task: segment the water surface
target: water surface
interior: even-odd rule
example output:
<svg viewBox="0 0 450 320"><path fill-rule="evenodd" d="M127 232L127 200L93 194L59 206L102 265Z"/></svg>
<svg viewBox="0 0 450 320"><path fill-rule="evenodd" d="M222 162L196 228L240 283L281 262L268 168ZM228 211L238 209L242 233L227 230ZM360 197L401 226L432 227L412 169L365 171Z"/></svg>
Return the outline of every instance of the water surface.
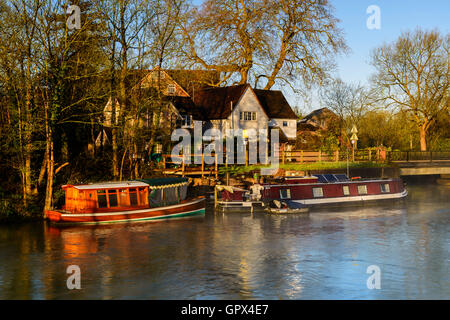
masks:
<svg viewBox="0 0 450 320"><path fill-rule="evenodd" d="M150 222L122 225L52 228L45 223L16 226L0 226L0 299L446 299L450 298L450 187L431 185L409 185L409 195L405 201L360 207L334 208L312 212L307 215L270 215L263 213L216 213L209 207L205 216L174 221ZM81 270L81 290L68 290L66 284L68 276L66 270L69 265L78 265ZM377 265L381 271L381 289L368 289L366 283L369 276L366 272L369 265Z"/></svg>

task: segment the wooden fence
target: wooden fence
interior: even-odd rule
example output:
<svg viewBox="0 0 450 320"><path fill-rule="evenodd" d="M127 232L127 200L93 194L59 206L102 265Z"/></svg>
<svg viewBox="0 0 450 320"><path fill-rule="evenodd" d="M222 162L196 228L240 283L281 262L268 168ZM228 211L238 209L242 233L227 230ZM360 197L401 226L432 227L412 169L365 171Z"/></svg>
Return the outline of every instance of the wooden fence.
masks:
<svg viewBox="0 0 450 320"><path fill-rule="evenodd" d="M278 151L279 161L280 164L286 164L324 162L336 162L343 161L358 162L422 162L445 161L450 161L450 151L385 151L379 150L354 150L342 151L336 150L332 152L302 150L282 151ZM165 153L162 157L163 168L166 173L170 173L179 174L183 176L190 175L213 176L217 179L219 166L228 166L225 153L223 159L219 159L217 154L214 155L214 161L205 161L205 156L202 154L192 154L187 157L180 155L172 157L173 156ZM247 153L242 165L248 165L250 160ZM236 163L236 153L234 156L234 163ZM266 164L259 162L255 164Z"/></svg>

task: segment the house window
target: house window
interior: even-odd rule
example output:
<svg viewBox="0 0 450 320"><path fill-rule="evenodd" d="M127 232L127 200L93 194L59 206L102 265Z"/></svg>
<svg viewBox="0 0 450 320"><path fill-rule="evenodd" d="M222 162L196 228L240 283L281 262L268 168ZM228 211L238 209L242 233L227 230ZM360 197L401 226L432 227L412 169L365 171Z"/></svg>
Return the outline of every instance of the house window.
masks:
<svg viewBox="0 0 450 320"><path fill-rule="evenodd" d="M350 194L349 190L349 186L343 186L343 192L344 196L349 196Z"/></svg>
<svg viewBox="0 0 450 320"><path fill-rule="evenodd" d="M290 189L282 189L278 192L280 192L280 199L290 199L291 197Z"/></svg>
<svg viewBox="0 0 450 320"><path fill-rule="evenodd" d="M316 187L318 188L313 188L313 194L314 198L318 198L323 197L323 189L320 187Z"/></svg>
<svg viewBox="0 0 450 320"><path fill-rule="evenodd" d="M249 112L243 111L245 112L240 112L240 120L249 121L256 121L256 112Z"/></svg>
<svg viewBox="0 0 450 320"><path fill-rule="evenodd" d="M190 115L184 115L182 116L183 118L183 125L189 127L192 125L192 116Z"/></svg>
<svg viewBox="0 0 450 320"><path fill-rule="evenodd" d="M169 84L168 87L168 94L175 94L176 90L176 88L174 84Z"/></svg>
<svg viewBox="0 0 450 320"><path fill-rule="evenodd" d="M283 127L287 127L288 126L288 122L287 121L283 121Z"/></svg>
<svg viewBox="0 0 450 320"><path fill-rule="evenodd" d="M358 194L361 195L366 195L368 193L367 190L367 186L365 185L359 185L358 188Z"/></svg>
<svg viewBox="0 0 450 320"><path fill-rule="evenodd" d="M383 193L390 193L390 188L389 184L385 183L387 184L381 184L380 186L382 194Z"/></svg>

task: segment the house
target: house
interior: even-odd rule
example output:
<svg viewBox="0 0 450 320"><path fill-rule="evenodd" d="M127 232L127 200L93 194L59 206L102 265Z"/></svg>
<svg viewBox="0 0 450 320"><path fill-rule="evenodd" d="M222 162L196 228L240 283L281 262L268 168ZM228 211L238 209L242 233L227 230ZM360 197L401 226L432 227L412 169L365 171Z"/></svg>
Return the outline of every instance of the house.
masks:
<svg viewBox="0 0 450 320"><path fill-rule="evenodd" d="M127 100L127 109L133 109L130 106L142 107L145 103L150 104L157 102L158 106L146 108L147 113L139 113L139 127L150 127L151 122L159 124L159 129L158 138L169 137L171 133L176 127L188 128L192 128L194 119L201 119L200 109L196 108L191 97L195 95L195 91L206 87L214 85L220 81L220 73L215 71L199 70L162 70L156 68L152 70L131 70L128 75L126 81L131 94L128 102ZM100 147L102 139L104 145L110 143L111 138L112 100L110 96L103 110L103 117L102 122L103 132L98 133L95 144ZM131 131L136 122L130 114L124 119L127 124L125 128ZM117 98L116 100L115 109L115 113L116 125L123 111ZM147 111L151 108L151 112Z"/></svg>
<svg viewBox="0 0 450 320"><path fill-rule="evenodd" d="M327 107L319 109L313 111L302 119L297 122L297 136L296 149L311 149L318 148L322 143L322 139L331 132L333 132L339 136L339 132L334 132L340 120L339 116L329 109Z"/></svg>
<svg viewBox="0 0 450 320"><path fill-rule="evenodd" d="M238 132L237 129L246 130L254 129L258 132L266 129L269 137L269 129L279 129L281 133L280 139L286 142L296 140L296 125L297 117L285 99L281 91L262 90L252 89L250 85L246 84L240 85L216 88L206 88L197 91L194 100L195 106L203 111L204 120L210 123L207 127L219 129L224 136L227 129Z"/></svg>
<svg viewBox="0 0 450 320"><path fill-rule="evenodd" d="M228 128L238 133L237 129L246 130L266 130L267 136L271 136L269 129L278 129L280 134L280 141L286 143L295 141L297 130L297 116L289 105L281 91L253 89L249 84L223 87L216 86L220 81L220 73L215 71L197 70L163 70L156 68L145 72L141 70L135 73L141 76L130 89L130 99L127 103L127 108L158 102L155 106L145 110L151 110L151 114L144 114L140 113L138 126L143 127L149 127L152 122L159 124L155 137L159 144L169 147L171 134L175 128L184 128L190 130L194 129L194 121L201 121L203 134L208 128L218 128L224 136ZM112 102L110 97L104 108L104 129L103 142L108 144L112 119ZM125 114L126 130L132 130L134 123L133 112L128 111L128 115ZM115 110L117 120L123 111L117 100ZM101 144L100 134L97 139L96 144ZM130 132L126 134L134 134Z"/></svg>

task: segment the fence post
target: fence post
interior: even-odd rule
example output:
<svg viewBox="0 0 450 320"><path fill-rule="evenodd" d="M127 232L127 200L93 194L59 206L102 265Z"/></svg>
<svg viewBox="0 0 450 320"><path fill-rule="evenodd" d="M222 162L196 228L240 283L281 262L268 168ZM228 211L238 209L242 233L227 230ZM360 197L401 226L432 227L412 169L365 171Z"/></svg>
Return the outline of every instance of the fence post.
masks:
<svg viewBox="0 0 450 320"><path fill-rule="evenodd" d="M302 164L303 162L303 150L301 150L300 161Z"/></svg>
<svg viewBox="0 0 450 320"><path fill-rule="evenodd" d="M430 152L430 162L432 162L433 161L432 152L431 150Z"/></svg>
<svg viewBox="0 0 450 320"><path fill-rule="evenodd" d="M320 163L321 161L321 150L319 150L319 156L318 154L319 160Z"/></svg>
<svg viewBox="0 0 450 320"><path fill-rule="evenodd" d="M371 161L371 151L369 148L368 153L369 151L369 157L368 158L370 163Z"/></svg>
<svg viewBox="0 0 450 320"><path fill-rule="evenodd" d="M166 155L163 154L163 168L166 169Z"/></svg>
<svg viewBox="0 0 450 320"><path fill-rule="evenodd" d="M215 154L215 178L217 181L218 177L218 156L216 152Z"/></svg>
<svg viewBox="0 0 450 320"><path fill-rule="evenodd" d="M202 173L201 174L202 179L204 179L204 154L202 151L202 164L201 169Z"/></svg>
<svg viewBox="0 0 450 320"><path fill-rule="evenodd" d="M335 161L338 162L339 160L339 150L338 149L334 152L336 153L336 157Z"/></svg>
<svg viewBox="0 0 450 320"><path fill-rule="evenodd" d="M285 151L283 148L282 153L282 164L285 164Z"/></svg>
<svg viewBox="0 0 450 320"><path fill-rule="evenodd" d="M182 160L182 177L184 177L185 173L184 175L185 169L185 162L184 155L183 153Z"/></svg>

